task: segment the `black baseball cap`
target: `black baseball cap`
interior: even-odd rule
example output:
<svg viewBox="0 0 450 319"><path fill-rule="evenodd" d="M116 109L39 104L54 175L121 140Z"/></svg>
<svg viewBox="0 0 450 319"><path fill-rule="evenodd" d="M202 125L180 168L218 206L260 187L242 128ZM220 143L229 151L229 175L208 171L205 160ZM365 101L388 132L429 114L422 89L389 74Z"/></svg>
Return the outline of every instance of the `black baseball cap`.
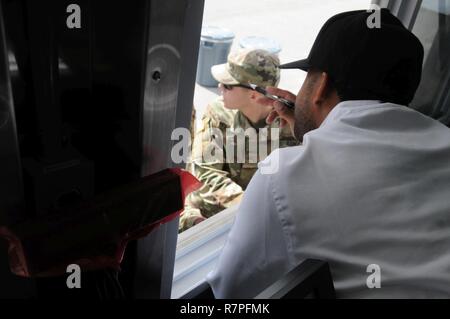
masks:
<svg viewBox="0 0 450 319"><path fill-rule="evenodd" d="M380 9L380 27L370 28L368 22L372 21L373 12L362 10L341 13L329 19L322 28L318 35L307 59L281 65L281 69L300 69L306 71L313 69L328 73L343 100L373 99L407 105L412 101L421 79L424 51L423 47L418 38L404 26L400 20L390 13L388 9Z"/></svg>

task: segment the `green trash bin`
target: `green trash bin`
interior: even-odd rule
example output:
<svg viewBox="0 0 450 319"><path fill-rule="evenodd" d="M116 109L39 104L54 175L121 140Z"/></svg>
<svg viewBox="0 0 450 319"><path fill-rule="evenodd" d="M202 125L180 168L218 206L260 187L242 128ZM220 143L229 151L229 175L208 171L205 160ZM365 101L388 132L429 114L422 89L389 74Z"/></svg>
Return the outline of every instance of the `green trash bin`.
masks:
<svg viewBox="0 0 450 319"><path fill-rule="evenodd" d="M235 35L230 30L223 28L211 26L204 26L202 28L197 71L197 83L203 86L210 87L214 87L218 85L218 82L211 76L211 67L215 65L226 63Z"/></svg>

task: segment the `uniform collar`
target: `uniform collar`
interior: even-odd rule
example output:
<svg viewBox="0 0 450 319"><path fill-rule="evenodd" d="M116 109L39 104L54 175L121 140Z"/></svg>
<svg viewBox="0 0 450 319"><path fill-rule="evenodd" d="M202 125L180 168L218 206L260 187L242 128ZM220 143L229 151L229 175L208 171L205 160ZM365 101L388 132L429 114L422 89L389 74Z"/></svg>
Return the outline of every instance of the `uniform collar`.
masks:
<svg viewBox="0 0 450 319"><path fill-rule="evenodd" d="M239 123L245 123L245 128L253 128L257 130L257 131L262 128L264 128L270 126L266 123L266 119L263 119L257 123L253 124L251 122L242 112L238 111L236 115L237 118L236 118Z"/></svg>

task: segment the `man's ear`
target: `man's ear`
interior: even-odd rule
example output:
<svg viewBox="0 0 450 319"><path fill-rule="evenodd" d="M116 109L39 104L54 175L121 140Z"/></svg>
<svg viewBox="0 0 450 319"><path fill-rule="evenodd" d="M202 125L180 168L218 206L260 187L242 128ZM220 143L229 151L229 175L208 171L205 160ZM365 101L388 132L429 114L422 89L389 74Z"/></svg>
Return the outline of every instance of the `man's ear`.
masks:
<svg viewBox="0 0 450 319"><path fill-rule="evenodd" d="M328 115L335 106L341 102L337 92L333 87L330 77L327 73L323 72L318 76L312 94L313 110L316 120L319 126Z"/></svg>
<svg viewBox="0 0 450 319"><path fill-rule="evenodd" d="M314 105L319 105L319 107L328 96L329 94L329 90L330 80L329 76L326 72L322 72L318 77L316 81L316 84L313 92L312 101Z"/></svg>

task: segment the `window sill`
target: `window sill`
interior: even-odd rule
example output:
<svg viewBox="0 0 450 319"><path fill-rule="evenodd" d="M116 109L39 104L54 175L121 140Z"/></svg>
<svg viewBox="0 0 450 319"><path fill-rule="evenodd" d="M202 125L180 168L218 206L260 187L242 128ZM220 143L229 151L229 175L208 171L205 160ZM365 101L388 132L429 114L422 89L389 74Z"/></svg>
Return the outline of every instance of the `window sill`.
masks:
<svg viewBox="0 0 450 319"><path fill-rule="evenodd" d="M205 281L205 277L214 267L227 238L235 216L238 206L234 206L208 219L196 226L180 234L178 240L176 252L174 274L171 298L176 300Z"/></svg>

